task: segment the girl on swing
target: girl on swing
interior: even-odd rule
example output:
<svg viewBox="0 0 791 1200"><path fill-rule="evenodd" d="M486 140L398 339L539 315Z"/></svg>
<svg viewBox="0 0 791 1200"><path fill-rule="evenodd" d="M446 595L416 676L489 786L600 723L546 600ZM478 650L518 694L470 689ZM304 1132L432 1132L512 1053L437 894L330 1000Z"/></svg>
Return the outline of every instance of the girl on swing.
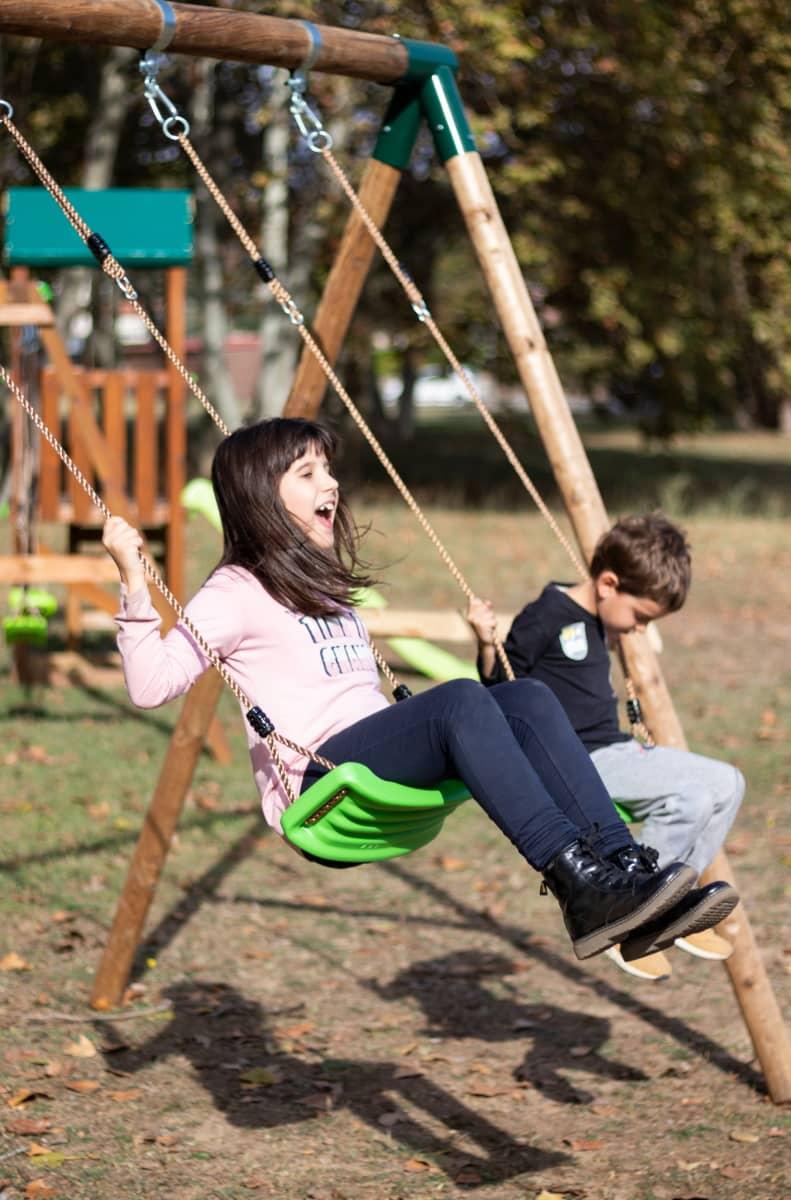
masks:
<svg viewBox="0 0 791 1200"><path fill-rule="evenodd" d="M678 862L659 870L653 852L634 843L555 696L545 685L526 678L489 688L469 680L451 681L392 705L383 695L366 630L354 611L353 592L370 581L361 573L356 530L332 472L335 436L322 425L298 419L272 419L235 431L219 445L213 462L212 481L222 521L224 543L221 561L187 607L187 615L248 696L261 698L276 728L333 761L361 761L382 779L426 788L444 778L457 777L558 899L577 958L592 957L619 941L626 956L629 936L640 929L642 954L647 936L656 948L723 919L738 901L735 891L725 882L694 890L695 871ZM119 569L122 590L118 640L129 696L138 707L154 708L186 692L210 664L186 628L178 624L163 639L138 552L143 542L137 530L115 516L105 523L103 542ZM288 798L263 741L247 727L253 769L267 823L278 832ZM296 794L314 782L324 769L284 748L280 749Z"/></svg>

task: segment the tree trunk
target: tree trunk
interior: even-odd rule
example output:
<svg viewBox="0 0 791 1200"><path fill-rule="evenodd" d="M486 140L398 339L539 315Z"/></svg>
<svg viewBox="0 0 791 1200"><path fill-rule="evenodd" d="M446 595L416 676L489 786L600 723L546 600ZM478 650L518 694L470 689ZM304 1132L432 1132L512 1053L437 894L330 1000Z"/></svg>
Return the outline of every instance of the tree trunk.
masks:
<svg viewBox="0 0 791 1200"><path fill-rule="evenodd" d="M237 428L241 422L240 408L224 358L224 345L228 330L222 266L218 250L217 227L219 220L224 220L204 185L198 181L196 188L196 220L195 253L202 324L203 358L202 383L208 397L231 429ZM215 62L203 59L195 63L195 82L192 95L191 116L192 141L221 187L224 183L218 166L224 160L230 162L232 134L227 124L223 125L215 109Z"/></svg>
<svg viewBox="0 0 791 1200"><path fill-rule="evenodd" d="M285 83L286 71L277 71L273 77L269 116L262 140L262 167L267 179L262 195L261 245L264 256L301 307L304 297L292 275L289 242L291 231L288 176L288 157L291 129L288 109L289 93ZM260 325L260 334L262 350L260 371L255 390L255 408L258 418L274 417L282 412L288 396L296 365L299 338L297 332L263 286L261 291L263 308Z"/></svg>
<svg viewBox="0 0 791 1200"><path fill-rule="evenodd" d="M134 92L130 84L130 65L137 52L123 47L116 47L109 52L103 62L96 106L87 133L80 187L95 190L109 187L112 181L121 133ZM113 313L115 296L109 304L107 295L102 295L101 274L95 270L80 267L64 269L56 312L58 325L68 344L69 330L77 313L87 308L93 312L95 333L94 356L98 366L112 366L114 358Z"/></svg>

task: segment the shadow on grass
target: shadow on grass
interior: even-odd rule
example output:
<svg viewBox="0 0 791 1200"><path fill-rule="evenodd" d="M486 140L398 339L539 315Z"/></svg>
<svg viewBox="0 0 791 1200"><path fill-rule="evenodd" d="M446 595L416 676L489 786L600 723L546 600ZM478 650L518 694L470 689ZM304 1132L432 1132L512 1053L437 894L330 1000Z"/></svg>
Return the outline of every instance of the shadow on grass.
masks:
<svg viewBox="0 0 791 1200"><path fill-rule="evenodd" d="M403 1063L327 1056L312 1064L280 1047L280 1042L293 1042L295 1034L271 1026L266 1011L227 984L211 981L177 983L162 992L173 1003L173 1017L166 1028L135 1049L120 1048L112 1053L111 1068L131 1075L152 1063L174 1055L187 1057L202 1086L231 1124L245 1128L266 1129L309 1122L313 1137L316 1120L344 1109L381 1136L386 1134L409 1154L430 1158L445 1176L470 1188L569 1163L569 1156L518 1141L422 1074L403 1077ZM125 1039L114 1026L103 1023L101 1033L123 1047ZM259 1082L245 1081L244 1073L251 1068L265 1071ZM456 1146L460 1133L477 1146L478 1152ZM292 1022L301 1009L300 1005L288 1011ZM394 1103L394 1095L406 1103L409 1110ZM438 1123L445 1132L435 1132Z"/></svg>
<svg viewBox="0 0 791 1200"><path fill-rule="evenodd" d="M591 446L586 451L606 506L613 512L644 511L663 506L678 515L713 509L737 515L785 516L791 514L791 474L788 463L775 459L743 458L683 448L635 449ZM388 440L385 447L396 468L421 502L466 507L510 510L533 507L521 483L492 438L468 421L419 426L413 439L407 443ZM561 497L540 438L528 421L504 420L503 428L516 454L546 502L560 507ZM379 465L364 445L352 441L341 469L345 485L377 495L392 492Z"/></svg>
<svg viewBox="0 0 791 1200"><path fill-rule="evenodd" d="M457 919L452 922L418 917L417 922L486 933L531 956L556 973L626 1011L759 1093L767 1091L762 1075L706 1035L693 1029L680 1018L671 1016L609 983L589 975L571 961L532 941L530 931L489 918L398 862L392 861L377 865L381 869L453 913ZM143 972L146 957L161 951L212 894L234 867L252 852L261 835L260 828L250 828L222 858L185 892L185 896L159 923L138 950L133 968L135 978ZM239 894L230 899L230 903L247 903L266 909L286 910L341 915L348 918L387 919L392 917L392 912L373 909L352 909L331 904L318 906L281 899L269 899ZM547 1071L541 1057L525 1065L528 1070L536 1069L536 1079L544 1079L544 1089L569 1102L581 1102L585 1095L567 1087L557 1077L557 1064ZM591 1027L592 1046L601 1045L600 1031ZM404 979L389 986L397 989L404 986ZM292 875L289 867L280 865L280 870ZM577 1024L586 1019L572 1013ZM574 1034L574 1044L580 1044L580 1034ZM499 1026L501 1034L505 1024L504 1017ZM363 984L377 990L367 980Z"/></svg>
<svg viewBox="0 0 791 1200"><path fill-rule="evenodd" d="M413 997L423 1009L428 1020L423 1036L457 1039L468 1038L490 1042L515 1042L523 1034L533 1043L522 1064L513 1071L516 1081L525 1081L553 1101L572 1104L593 1103L594 1095L573 1085L560 1071L567 1070L619 1081L643 1082L650 1078L641 1071L603 1056L600 1051L612 1035L609 1019L564 1009L547 1003L527 1004L521 1000L519 990L506 979L513 971L513 962L502 955L485 954L477 950L466 950L411 965L383 988L373 980L366 985L383 1001ZM510 998L500 998L482 982L490 978L497 981L498 988L510 991Z"/></svg>
<svg viewBox="0 0 791 1200"><path fill-rule="evenodd" d="M589 975L566 959L544 946L531 941L525 930L487 918L446 891L396 862L382 863L382 869L398 878L410 887L425 894L465 918L471 927L482 929L526 953L573 983L587 987L597 995L644 1021L726 1073L732 1075L761 1094L766 1093L766 1085L761 1074L746 1063L740 1061L706 1035L692 1029L680 1018L669 1015L607 982Z"/></svg>
<svg viewBox="0 0 791 1200"><path fill-rule="evenodd" d="M27 855L13 856L0 860L0 871L11 873L22 868L54 862L67 858L87 856L106 851L117 850L136 842L140 833L137 828L109 835L103 838L66 847L59 847ZM183 833L193 829L206 830L223 821L249 815L253 812L257 812L257 804L232 809L228 809L202 814L187 815L180 820L179 828ZM257 822L259 835L262 831L260 814Z"/></svg>

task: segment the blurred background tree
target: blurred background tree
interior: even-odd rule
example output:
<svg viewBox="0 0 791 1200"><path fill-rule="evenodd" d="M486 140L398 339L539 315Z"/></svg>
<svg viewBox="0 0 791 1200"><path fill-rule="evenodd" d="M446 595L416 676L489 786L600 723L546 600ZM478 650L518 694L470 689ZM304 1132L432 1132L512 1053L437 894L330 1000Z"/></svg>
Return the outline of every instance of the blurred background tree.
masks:
<svg viewBox="0 0 791 1200"><path fill-rule="evenodd" d="M787 6L772 0L587 0L547 0L535 6L504 0L477 7L454 0L268 2L212 4L438 41L458 52L460 89L564 383L606 404L615 396L651 435L729 423L791 431L791 275L787 254L791 224L789 149L791 22ZM203 374L219 407L229 419L280 410L299 348L212 203L206 203L177 146L165 142L143 99L134 56L124 51L6 38L1 50L0 81L23 129L64 185L193 186L198 202L191 330L203 342ZM196 142L235 206L309 316L329 269L348 211L314 156L286 128L283 73L271 69L174 57L162 83L193 122ZM421 138L385 232L465 362L492 371L503 385L516 380L445 177L427 136ZM344 355L343 368L372 413L382 416L373 348L385 333L407 387L430 349L397 285L376 265ZM310 91L354 178L371 149L388 96L381 87L314 74ZM261 333L265 368L253 396L242 402L229 386L222 345L232 329ZM83 288L64 274L53 282L60 321L68 326ZM95 293L103 282L93 273L94 338L84 353L98 363L112 358ZM7 186L33 182L8 138L0 144L0 167ZM411 427L407 405L397 428L405 436Z"/></svg>

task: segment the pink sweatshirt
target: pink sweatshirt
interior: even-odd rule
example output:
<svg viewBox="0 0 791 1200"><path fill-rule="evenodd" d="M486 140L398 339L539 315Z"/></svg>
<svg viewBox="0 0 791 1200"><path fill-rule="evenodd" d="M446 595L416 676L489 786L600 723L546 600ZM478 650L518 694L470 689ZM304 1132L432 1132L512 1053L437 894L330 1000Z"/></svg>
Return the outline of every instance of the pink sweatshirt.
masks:
<svg viewBox="0 0 791 1200"><path fill-rule="evenodd" d="M364 717L387 706L365 628L352 609L333 618L313 618L294 613L275 601L249 571L239 567L224 567L215 572L188 605L185 612L248 697L265 711L281 734L310 749ZM127 688L133 703L142 708L154 708L186 692L210 664L187 630L179 624L161 638L161 622L145 587L129 595L122 586L118 641ZM281 834L280 818L289 801L264 744L244 720L253 770L267 823ZM298 794L308 760L279 745L294 791Z"/></svg>

